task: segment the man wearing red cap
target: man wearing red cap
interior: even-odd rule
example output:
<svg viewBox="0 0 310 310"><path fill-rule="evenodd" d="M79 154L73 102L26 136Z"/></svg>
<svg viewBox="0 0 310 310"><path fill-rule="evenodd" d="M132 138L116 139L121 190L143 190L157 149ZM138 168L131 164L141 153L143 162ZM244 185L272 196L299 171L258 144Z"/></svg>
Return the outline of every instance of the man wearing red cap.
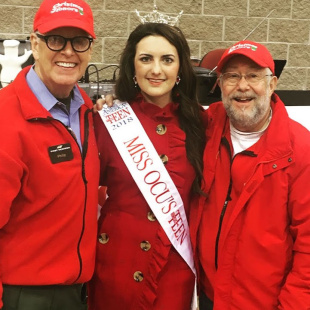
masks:
<svg viewBox="0 0 310 310"><path fill-rule="evenodd" d="M209 120L207 132L207 143L204 156L204 172L206 197L200 199L198 206L192 209L190 217L190 225L193 240L200 266L200 310L276 310L303 310L310 309L310 193L309 189L310 171L310 132L289 118L283 103L274 92L278 80L274 75L274 62L270 53L263 45L249 41L242 41L227 49L218 64L219 84L222 94L222 102L211 104L208 110Z"/></svg>
<svg viewBox="0 0 310 310"><path fill-rule="evenodd" d="M89 4L81 0L60 1L56 0L44 0L35 16L31 41L35 65L22 70L13 82L0 91L0 195L1 199L0 220L0 308L22 310L79 310L86 309L86 295L83 284L91 278L94 267L97 217L97 194L99 174L98 152L93 129L92 110L92 103L84 91L77 86L77 82L84 73L91 56L93 41L95 37L93 17Z"/></svg>

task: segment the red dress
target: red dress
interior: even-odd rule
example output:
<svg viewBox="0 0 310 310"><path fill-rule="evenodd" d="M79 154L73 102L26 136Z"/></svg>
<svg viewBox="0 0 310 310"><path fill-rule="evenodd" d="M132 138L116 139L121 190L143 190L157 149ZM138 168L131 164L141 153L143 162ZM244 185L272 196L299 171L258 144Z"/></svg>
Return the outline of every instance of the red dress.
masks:
<svg viewBox="0 0 310 310"><path fill-rule="evenodd" d="M89 285L89 310L136 310L140 309L173 310L189 310L193 293L194 281L194 275L180 255L175 251L163 230L154 216L119 154L98 114L95 118L95 124L101 167L101 184L107 186L108 198L101 211L101 215L99 220L96 265L94 276ZM182 198L187 214L189 206L191 186L195 176L194 170L187 159L185 147L185 134L179 127L177 115L178 104L171 103L162 109L139 98L131 105L158 153L167 161L165 166L176 186Z"/></svg>

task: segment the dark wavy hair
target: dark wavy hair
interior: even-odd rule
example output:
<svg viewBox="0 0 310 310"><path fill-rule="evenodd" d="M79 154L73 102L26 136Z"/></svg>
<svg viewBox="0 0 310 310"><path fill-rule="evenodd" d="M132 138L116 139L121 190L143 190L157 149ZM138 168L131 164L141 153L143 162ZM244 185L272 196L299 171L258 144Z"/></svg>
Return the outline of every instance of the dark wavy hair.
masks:
<svg viewBox="0 0 310 310"><path fill-rule="evenodd" d="M179 103L178 116L181 129L186 133L186 149L187 157L194 168L196 173L196 177L191 188L194 192L201 193L200 187L202 179L202 172L203 166L202 159L203 151L205 144L205 133L201 115L202 108L199 104L197 99L196 78L190 59L190 50L187 42L182 32L178 27L157 23L147 23L138 25L129 36L126 46L121 55L119 75L115 87L115 93L118 99L129 102L135 99L140 90L135 85L133 79L135 74L134 61L136 51L136 47L140 40L148 36L161 36L168 40L177 50L180 62L179 75L181 79L180 83L172 88L172 100Z"/></svg>

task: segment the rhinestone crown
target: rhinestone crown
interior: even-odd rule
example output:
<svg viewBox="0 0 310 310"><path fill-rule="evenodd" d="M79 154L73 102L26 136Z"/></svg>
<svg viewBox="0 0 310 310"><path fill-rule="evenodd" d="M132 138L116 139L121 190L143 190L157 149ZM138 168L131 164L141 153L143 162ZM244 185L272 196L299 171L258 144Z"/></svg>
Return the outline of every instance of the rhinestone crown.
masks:
<svg viewBox="0 0 310 310"><path fill-rule="evenodd" d="M135 10L137 15L140 20L142 24L149 23L161 23L168 24L174 27L183 13L183 9L177 16L169 16L169 15L158 12L158 9L156 5L155 4L153 11L143 16L142 17L138 11L139 10Z"/></svg>

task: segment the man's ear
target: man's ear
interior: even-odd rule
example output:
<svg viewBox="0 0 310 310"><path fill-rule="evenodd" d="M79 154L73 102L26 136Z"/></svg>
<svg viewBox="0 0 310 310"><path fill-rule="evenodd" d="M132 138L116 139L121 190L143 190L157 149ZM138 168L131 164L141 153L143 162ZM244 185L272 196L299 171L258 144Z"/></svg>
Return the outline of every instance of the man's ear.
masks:
<svg viewBox="0 0 310 310"><path fill-rule="evenodd" d="M95 42L94 40L91 44L90 48L89 49L89 60L90 62L93 52L93 47Z"/></svg>
<svg viewBox="0 0 310 310"><path fill-rule="evenodd" d="M216 84L218 85L222 92L222 85L221 80L218 76Z"/></svg>
<svg viewBox="0 0 310 310"><path fill-rule="evenodd" d="M276 76L272 76L269 84L270 90L270 94L272 94L275 90L277 85L278 79Z"/></svg>
<svg viewBox="0 0 310 310"><path fill-rule="evenodd" d="M34 59L37 60L39 59L39 40L38 42L39 38L38 38L35 33L31 33L30 38L31 43L31 47Z"/></svg>

